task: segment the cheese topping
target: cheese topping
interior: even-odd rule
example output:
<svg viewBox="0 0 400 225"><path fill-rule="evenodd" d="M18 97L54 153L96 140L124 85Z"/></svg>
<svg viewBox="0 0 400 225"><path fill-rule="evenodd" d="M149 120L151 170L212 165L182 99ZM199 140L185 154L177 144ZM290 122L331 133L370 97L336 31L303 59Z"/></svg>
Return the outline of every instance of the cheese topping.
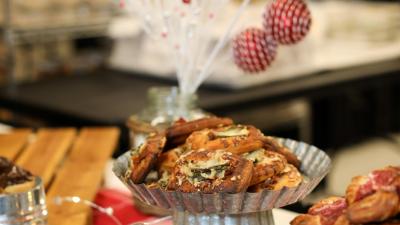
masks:
<svg viewBox="0 0 400 225"><path fill-rule="evenodd" d="M159 186L163 188L166 188L169 182L169 180L170 174L166 171L164 171L161 176L161 177L158 181Z"/></svg>
<svg viewBox="0 0 400 225"><path fill-rule="evenodd" d="M230 161L223 159L224 154L225 156L228 153L222 150L217 150L211 155L209 160L203 161L190 161L184 164L180 168L180 172L188 177L189 182L195 185L204 180L209 179L222 179L225 175L225 171ZM178 178L179 185L183 181Z"/></svg>
<svg viewBox="0 0 400 225"><path fill-rule="evenodd" d="M248 136L249 134L249 132L247 128L245 127L231 127L226 130L222 131L214 131L215 136L220 137L227 137L244 136Z"/></svg>
<svg viewBox="0 0 400 225"><path fill-rule="evenodd" d="M279 154L270 154L266 155L264 149L260 149L243 155L244 158L251 161L255 164L259 164L257 163L264 164L273 164L274 162L282 160L278 155Z"/></svg>

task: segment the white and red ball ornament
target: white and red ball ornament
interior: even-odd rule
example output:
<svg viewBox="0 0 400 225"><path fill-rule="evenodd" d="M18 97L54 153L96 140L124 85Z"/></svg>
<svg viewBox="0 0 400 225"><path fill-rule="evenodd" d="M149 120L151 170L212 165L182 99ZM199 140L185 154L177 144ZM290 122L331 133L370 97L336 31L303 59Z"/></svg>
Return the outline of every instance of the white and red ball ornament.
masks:
<svg viewBox="0 0 400 225"><path fill-rule="evenodd" d="M311 20L311 15L307 5L303 0L275 0L270 4L268 5L264 14L263 15L264 19L263 23L264 27L272 36L279 44L287 45L292 44L298 43L300 41L306 36L310 29L312 18Z"/></svg>
<svg viewBox="0 0 400 225"><path fill-rule="evenodd" d="M246 72L255 73L263 71L267 69L276 56L277 50L277 44L267 32L262 29L256 28L247 28L247 29L238 34L233 40L233 53L234 61L239 68Z"/></svg>

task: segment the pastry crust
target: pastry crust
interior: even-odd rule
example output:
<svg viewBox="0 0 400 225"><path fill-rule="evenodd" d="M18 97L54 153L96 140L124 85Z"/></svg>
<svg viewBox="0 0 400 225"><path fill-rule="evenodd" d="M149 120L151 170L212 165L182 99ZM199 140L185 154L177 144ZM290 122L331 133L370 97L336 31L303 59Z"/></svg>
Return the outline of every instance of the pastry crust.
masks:
<svg viewBox="0 0 400 225"><path fill-rule="evenodd" d="M172 173L177 162L180 156L185 152L185 148L182 146L181 146L162 153L160 157L159 158L157 165L157 171L161 174L164 172L169 172L170 174Z"/></svg>
<svg viewBox="0 0 400 225"><path fill-rule="evenodd" d="M301 162L293 152L289 150L289 149L278 142L274 137L266 136L263 139L263 147L264 149L277 152L283 155L284 155L288 162L289 163L293 165L298 169L300 169L301 163Z"/></svg>
<svg viewBox="0 0 400 225"><path fill-rule="evenodd" d="M137 184L142 183L145 179L150 170L154 168L162 152L166 142L166 138L164 133L151 133L145 143L136 149L132 150L131 155L132 153L131 160L131 168L129 176L133 183Z"/></svg>
<svg viewBox="0 0 400 225"><path fill-rule="evenodd" d="M350 184L346 190L346 198L349 205L350 205L380 190L396 192L400 193L400 171L399 167L388 166L382 169L372 171L368 176L357 176L353 178Z"/></svg>
<svg viewBox="0 0 400 225"><path fill-rule="evenodd" d="M387 191L379 190L373 194L366 197L350 205L347 210L347 217L351 223L359 224L376 222L380 222L385 220L394 216L398 213L399 197L397 193L392 191Z"/></svg>
<svg viewBox="0 0 400 225"><path fill-rule="evenodd" d="M9 194L16 193L26 192L32 189L35 185L35 181L33 180L31 181L27 181L23 183L11 185L7 186L3 191L5 194Z"/></svg>
<svg viewBox="0 0 400 225"><path fill-rule="evenodd" d="M372 186L372 182L370 180L368 176L357 176L352 178L351 182L347 188L346 191L346 199L348 204L350 205L364 197L373 193L374 191Z"/></svg>
<svg viewBox="0 0 400 225"><path fill-rule="evenodd" d="M320 216L315 215L303 214L298 216L289 223L292 225L322 225L320 220Z"/></svg>
<svg viewBox="0 0 400 225"><path fill-rule="evenodd" d="M319 201L315 204L308 210L308 214L298 216L290 223L293 225L300 225L302 221L302 223L306 225L310 224L314 224L318 223L322 225L348 225L348 221L346 217L343 217L345 211L347 206L345 199L340 197L330 197Z"/></svg>
<svg viewBox="0 0 400 225"><path fill-rule="evenodd" d="M256 150L262 148L263 144L262 137L263 139L263 134L259 130L252 126L233 125L212 129L207 129L195 132L194 132L186 139L186 144L190 149L195 150L205 149L210 150L224 149L235 154L240 154Z"/></svg>
<svg viewBox="0 0 400 225"><path fill-rule="evenodd" d="M275 176L279 175L285 168L287 164L285 157L278 153L270 151L267 151L263 149L261 149L248 153L242 155L244 158L253 162L254 169L251 184L251 186L262 183L267 180L271 179Z"/></svg>
<svg viewBox="0 0 400 225"><path fill-rule="evenodd" d="M338 217L338 218L333 225L351 225L351 224L346 215L344 214Z"/></svg>
<svg viewBox="0 0 400 225"><path fill-rule="evenodd" d="M272 183L269 184L266 188L270 190L280 190L284 188L284 187L291 188L299 186L303 179L303 178L300 172L291 164L286 164L286 166L281 174L280 174L273 179Z"/></svg>
<svg viewBox="0 0 400 225"><path fill-rule="evenodd" d="M283 170L278 174L267 180L261 183L254 185L249 188L249 191L255 192L259 192L265 190L263 189L272 190L280 190L284 188L285 187L290 188L297 187L302 182L303 178L301 174L297 169L297 168L290 164L285 164L285 166Z"/></svg>
<svg viewBox="0 0 400 225"><path fill-rule="evenodd" d="M208 128L215 128L221 126L225 126L233 124L233 121L229 118L211 117L208 117L204 118L187 122L181 120L176 123L170 127L166 130L166 136L168 140L168 142L174 143L178 145L183 143L185 142L180 143L176 140L185 140L187 136L196 131L197 131Z"/></svg>
<svg viewBox="0 0 400 225"><path fill-rule="evenodd" d="M251 162L239 156L223 150L203 150L193 151L186 153L180 158L170 179L168 187L169 190L177 190L188 193L193 192L212 193L216 192L233 193L238 193L246 190L250 183L253 170Z"/></svg>

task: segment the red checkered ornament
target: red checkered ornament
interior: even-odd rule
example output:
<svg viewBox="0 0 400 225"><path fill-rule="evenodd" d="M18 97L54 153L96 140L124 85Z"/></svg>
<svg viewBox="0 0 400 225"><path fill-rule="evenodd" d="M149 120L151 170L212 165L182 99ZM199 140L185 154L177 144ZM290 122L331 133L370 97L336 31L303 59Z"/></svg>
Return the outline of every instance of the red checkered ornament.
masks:
<svg viewBox="0 0 400 225"><path fill-rule="evenodd" d="M256 28L248 28L240 33L234 38L233 43L233 54L236 65L244 71L251 73L255 73L260 72L266 70L271 63L275 58L277 51L277 43L273 40L271 36L267 34L264 30Z"/></svg>
<svg viewBox="0 0 400 225"><path fill-rule="evenodd" d="M266 9L265 13L263 14L264 20L263 24L266 31L271 34L274 39L280 44L286 45L293 44L297 43L303 39L310 30L311 22L311 15L309 10L306 4L301 0L274 0Z"/></svg>

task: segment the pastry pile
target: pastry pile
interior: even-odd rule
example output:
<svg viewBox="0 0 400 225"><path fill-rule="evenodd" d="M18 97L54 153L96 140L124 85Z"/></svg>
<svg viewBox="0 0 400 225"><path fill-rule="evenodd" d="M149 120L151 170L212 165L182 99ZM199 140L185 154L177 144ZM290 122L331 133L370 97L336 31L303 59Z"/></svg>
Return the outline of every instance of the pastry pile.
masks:
<svg viewBox="0 0 400 225"><path fill-rule="evenodd" d="M400 167L389 166L385 168L373 171L366 176L357 176L353 178L350 184L347 188L345 197L332 197L319 201L309 209L307 214L296 217L291 223L291 225L358 225L362 224L400 225Z"/></svg>
<svg viewBox="0 0 400 225"><path fill-rule="evenodd" d="M15 193L24 192L30 189L34 186L34 181L33 177L31 173L15 165L7 159L0 156L0 194L8 194Z"/></svg>
<svg viewBox="0 0 400 225"><path fill-rule="evenodd" d="M261 131L252 126L234 124L230 118L208 117L192 121L177 120L172 126L161 132L151 134L141 146L131 150L130 169L126 175L134 184L146 184L148 188L159 188L165 190L179 191L187 193L199 192L206 193L237 193L246 191L257 192L264 190L279 190L285 187L296 187L304 180L299 170L300 162L296 155L272 137L264 136Z"/></svg>

